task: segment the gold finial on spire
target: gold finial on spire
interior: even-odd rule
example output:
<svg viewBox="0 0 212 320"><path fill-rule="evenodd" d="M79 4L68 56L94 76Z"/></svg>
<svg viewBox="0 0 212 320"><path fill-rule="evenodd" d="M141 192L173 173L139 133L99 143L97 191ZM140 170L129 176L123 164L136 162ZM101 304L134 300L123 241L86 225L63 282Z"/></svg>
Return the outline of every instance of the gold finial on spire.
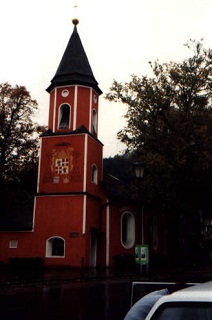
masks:
<svg viewBox="0 0 212 320"><path fill-rule="evenodd" d="M76 18L74 18L73 17L72 22L75 26L79 23L79 20Z"/></svg>
<svg viewBox="0 0 212 320"><path fill-rule="evenodd" d="M79 18L78 20L79 14L79 0L74 0L75 3L73 5L73 10L72 23L75 25L73 26L77 26L79 23Z"/></svg>

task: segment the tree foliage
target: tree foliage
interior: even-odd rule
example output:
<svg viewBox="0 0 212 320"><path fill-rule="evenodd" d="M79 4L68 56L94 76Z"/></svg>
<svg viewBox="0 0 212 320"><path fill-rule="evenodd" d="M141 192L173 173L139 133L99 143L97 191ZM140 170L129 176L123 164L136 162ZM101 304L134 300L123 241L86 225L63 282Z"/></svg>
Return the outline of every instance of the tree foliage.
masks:
<svg viewBox="0 0 212 320"><path fill-rule="evenodd" d="M164 210L174 206L188 211L191 205L197 209L201 208L207 194L211 192L212 158L212 57L212 50L203 48L202 42L191 41L186 46L193 52L191 57L179 63L171 62L161 64L157 61L150 64L153 73L152 77L132 75L130 82L123 84L114 80L109 92L105 97L110 101L121 102L127 105L128 109L125 117L127 121L126 127L118 133L118 137L127 147L126 151L134 154L135 158L140 160L146 165L146 176L143 182L146 192L147 199Z"/></svg>
<svg viewBox="0 0 212 320"><path fill-rule="evenodd" d="M30 94L24 86L18 86L12 87L9 83L0 84L0 178L2 183L14 181L18 180L21 173L22 172L30 171L37 164L38 156L38 140L39 134L43 131L42 127L38 125L33 121L33 117L37 108L37 102L31 98Z"/></svg>

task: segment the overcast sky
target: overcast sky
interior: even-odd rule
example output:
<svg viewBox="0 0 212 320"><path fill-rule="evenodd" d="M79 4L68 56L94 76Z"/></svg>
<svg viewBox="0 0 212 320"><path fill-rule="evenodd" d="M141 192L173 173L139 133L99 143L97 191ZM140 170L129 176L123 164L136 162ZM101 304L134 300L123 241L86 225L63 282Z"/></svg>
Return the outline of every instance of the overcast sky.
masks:
<svg viewBox="0 0 212 320"><path fill-rule="evenodd" d="M95 77L99 83L99 87L104 92L100 100L99 138L104 144L104 157L115 155L124 148L116 138L117 132L122 129L125 123L123 116L127 110L123 105L111 103L104 99L104 94L108 92L113 79L125 82L129 81L131 74L143 75L151 74L148 62L158 59L160 62L179 61L189 56L190 52L183 46L190 38L199 40L204 37L204 47L212 47L212 0L77 0L8 0L1 3L0 20L0 39L1 43L0 60L0 82L8 82L12 84L25 85L31 93L32 98L38 101L39 106L38 123L47 124L49 101L49 95L45 91L54 75L73 30L72 19L76 14L79 19L78 31ZM73 9L75 5L79 5L77 9Z"/></svg>

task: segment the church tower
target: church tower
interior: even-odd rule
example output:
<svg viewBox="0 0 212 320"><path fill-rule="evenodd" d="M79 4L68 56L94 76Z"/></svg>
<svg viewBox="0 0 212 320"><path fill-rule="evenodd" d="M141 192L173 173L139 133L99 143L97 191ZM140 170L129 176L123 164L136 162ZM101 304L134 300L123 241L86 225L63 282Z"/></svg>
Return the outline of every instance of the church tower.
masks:
<svg viewBox="0 0 212 320"><path fill-rule="evenodd" d="M151 251L156 254L166 254L166 234L164 230L165 223L162 218L158 224L155 215L146 209L141 213L140 207L128 187L124 188L126 184L112 174L104 174L104 182L102 175L103 161L102 157L103 145L98 138L99 97L102 93L94 76L77 30L78 21L75 18L73 31L58 68L47 90L50 98L49 109L48 129L41 137L41 143L38 174L37 193L34 200L34 206L26 199L24 208L15 208L14 212L9 211L7 215L0 215L0 262L7 263L31 263L34 267L36 262L45 266L90 267L100 266L104 267L119 266L130 263L134 266L135 245L140 240L140 228L139 223L143 221L142 230L147 230L141 237L151 245ZM117 161L117 171L127 174L129 163Z"/></svg>
<svg viewBox="0 0 212 320"><path fill-rule="evenodd" d="M55 75L46 91L50 94L48 129L41 137L41 148L37 194L35 202L35 210L34 233L38 242L36 251L38 256L43 256L42 248L45 248L45 265L90 266L96 266L97 252L97 238L94 231L98 229L100 207L103 196L100 189L100 182L102 178L102 144L98 139L98 109L99 95L102 93L94 76L79 36L77 29L78 20L73 20L74 29Z"/></svg>

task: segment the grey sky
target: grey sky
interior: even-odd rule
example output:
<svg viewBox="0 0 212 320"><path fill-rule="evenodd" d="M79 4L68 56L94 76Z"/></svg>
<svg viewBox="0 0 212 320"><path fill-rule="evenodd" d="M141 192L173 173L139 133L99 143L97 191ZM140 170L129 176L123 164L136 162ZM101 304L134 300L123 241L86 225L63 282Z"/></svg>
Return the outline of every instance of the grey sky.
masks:
<svg viewBox="0 0 212 320"><path fill-rule="evenodd" d="M171 60L179 61L187 57L191 53L183 46L190 38L197 39L204 38L204 47L212 47L211 19L212 7L212 0L133 0L129 1L121 0L25 0L7 0L1 5L0 20L1 57L0 62L0 82L7 81L12 84L24 84L31 93L33 99L37 99L39 106L38 121L42 124L47 124L48 108L49 104L48 95L45 91L54 75L73 29L71 21L74 15L78 15L80 22L78 26L78 31L82 41L96 79L104 93L108 92L113 79L124 82L129 81L131 74L143 75L151 73L148 62L158 59L163 63ZM124 148L116 139L116 133L125 126L123 116L126 110L124 106L106 101L103 94L100 100L99 139L104 143L104 156L112 156ZM79 9L72 9L76 3Z"/></svg>

